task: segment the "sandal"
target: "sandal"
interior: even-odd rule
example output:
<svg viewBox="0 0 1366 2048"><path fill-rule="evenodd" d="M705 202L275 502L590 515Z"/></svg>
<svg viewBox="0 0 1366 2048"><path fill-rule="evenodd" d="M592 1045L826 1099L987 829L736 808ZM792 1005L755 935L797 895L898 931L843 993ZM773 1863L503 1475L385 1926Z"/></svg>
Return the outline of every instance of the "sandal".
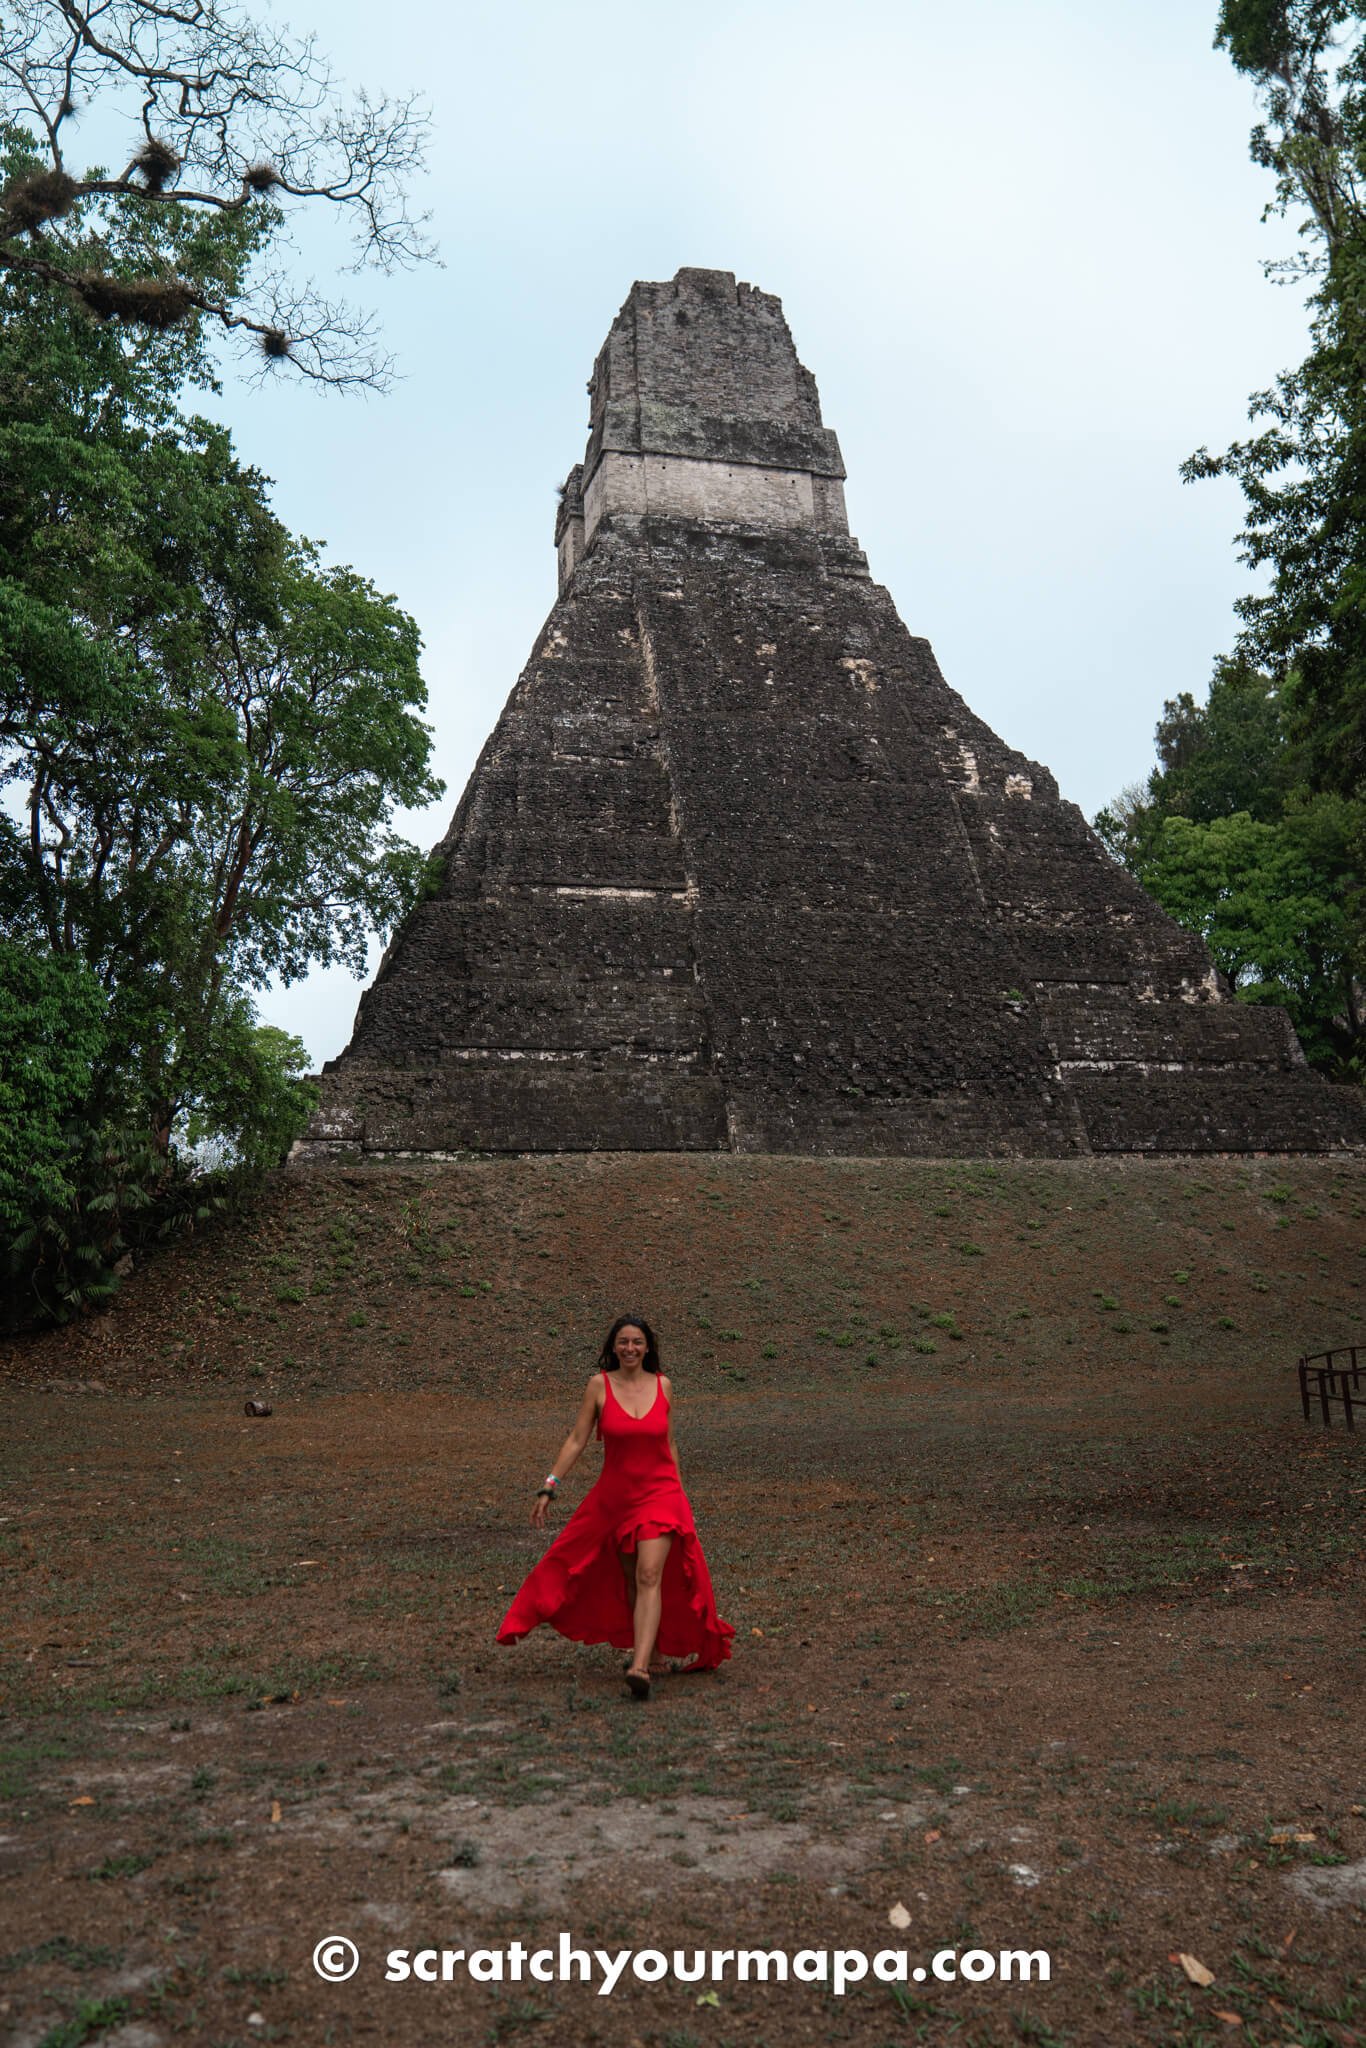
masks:
<svg viewBox="0 0 1366 2048"><path fill-rule="evenodd" d="M641 1701L649 1701L651 1694L651 1680L648 1674L628 1668L625 1674L626 1683L633 1697Z"/></svg>

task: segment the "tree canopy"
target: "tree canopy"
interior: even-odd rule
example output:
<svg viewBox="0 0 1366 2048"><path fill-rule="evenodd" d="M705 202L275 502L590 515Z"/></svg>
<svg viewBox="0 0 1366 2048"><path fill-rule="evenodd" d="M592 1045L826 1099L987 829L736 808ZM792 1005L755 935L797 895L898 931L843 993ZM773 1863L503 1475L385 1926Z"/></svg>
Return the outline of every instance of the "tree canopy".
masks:
<svg viewBox="0 0 1366 2048"><path fill-rule="evenodd" d="M1167 702L1156 733L1158 765L1144 786L1123 792L1095 822L1107 844L1184 923L1202 932L1243 999L1286 1003L1313 1062L1340 1078L1362 1077L1362 969L1366 954L1366 293L1366 7L1351 0L1222 0L1215 41L1255 86L1263 117L1252 130L1251 154L1275 179L1267 212L1295 218L1301 246L1294 258L1267 266L1275 276L1309 285L1309 349L1303 361L1249 401L1255 433L1217 456L1202 448L1183 467L1187 480L1231 475L1244 493L1240 556L1258 580L1236 606L1242 628L1203 705L1186 691Z"/></svg>
<svg viewBox="0 0 1366 2048"><path fill-rule="evenodd" d="M1266 117L1252 130L1252 156L1276 177L1268 211L1296 217L1301 250L1293 259L1268 266L1275 275L1312 282L1310 349L1303 362L1250 400L1250 415L1262 430L1216 457L1203 448L1185 465L1187 478L1232 475L1245 494L1242 558L1268 582L1240 600L1239 656L1265 669L1284 690L1287 716L1307 749L1306 768L1315 782L1357 800L1366 788L1366 32L1366 8L1345 0L1223 0L1216 39L1256 88Z"/></svg>
<svg viewBox="0 0 1366 2048"><path fill-rule="evenodd" d="M1289 732L1281 695L1263 674L1234 662L1222 664L1203 707L1188 692L1167 703L1156 734L1159 763L1145 784L1122 793L1094 822L1105 843L1179 922L1202 934L1218 966L1243 1000L1286 1006L1311 1061L1333 1075L1350 1076L1360 1052L1362 1029L1358 988L1360 957L1353 914L1356 871L1354 807L1333 791L1310 791L1304 769L1305 748Z"/></svg>
<svg viewBox="0 0 1366 2048"><path fill-rule="evenodd" d="M410 116L339 114L317 55L210 3L167 12L149 0L114 0L82 11L32 0L0 30L0 82L28 97L27 120L0 131L0 1002L0 1327L102 1301L129 1246L206 1212L189 1163L195 1146L244 1173L279 1160L311 1110L304 1047L256 1019L255 992L335 959L361 966L370 934L387 934L423 885L425 858L391 829L394 809L434 798L418 629L394 599L281 524L269 504L269 480L240 461L224 428L186 407L187 391L212 384L214 328L267 336L278 309L259 319L259 257L279 240L280 195L329 198L357 209L369 253L400 261L418 248L396 190ZM72 177L61 153L74 110L111 80L137 81L144 138L173 137L175 165L140 150L120 175ZM289 360L333 381L375 372L345 353L357 333L321 322L312 341L291 324ZM59 208L30 205L59 176ZM270 152L272 179L248 175Z"/></svg>

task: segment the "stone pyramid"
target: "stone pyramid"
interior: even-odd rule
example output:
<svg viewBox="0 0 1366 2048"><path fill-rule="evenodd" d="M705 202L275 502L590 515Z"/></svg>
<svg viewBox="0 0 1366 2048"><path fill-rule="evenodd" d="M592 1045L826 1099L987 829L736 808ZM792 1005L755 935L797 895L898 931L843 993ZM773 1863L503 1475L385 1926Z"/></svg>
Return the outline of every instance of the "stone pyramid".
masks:
<svg viewBox="0 0 1366 2048"><path fill-rule="evenodd" d="M1330 1149L1366 1135L1357 1097L1310 1075L1284 1012L1235 1002L1200 942L1177 926L1110 858L1045 768L1008 749L945 684L927 641L909 635L847 528L840 453L776 299L719 271L684 269L670 282L635 284L593 368L588 449L565 483L556 526L560 593L441 842L442 882L399 930L360 1006L350 1047L325 1070L321 1107L299 1153L307 1157L617 1149L937 1156Z"/></svg>

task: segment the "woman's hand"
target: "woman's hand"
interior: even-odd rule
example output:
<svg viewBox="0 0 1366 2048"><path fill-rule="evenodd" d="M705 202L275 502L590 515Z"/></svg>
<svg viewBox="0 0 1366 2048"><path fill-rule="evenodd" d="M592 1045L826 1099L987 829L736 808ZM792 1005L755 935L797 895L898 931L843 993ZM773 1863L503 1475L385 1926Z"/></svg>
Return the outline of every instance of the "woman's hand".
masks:
<svg viewBox="0 0 1366 2048"><path fill-rule="evenodd" d="M551 1475L562 1481L574 1467L589 1439L600 1408L605 1398L605 1384L602 1373L598 1372L589 1379L574 1426L564 1443L551 1471ZM541 1491L531 1511L531 1523L534 1528L543 1529L546 1523L548 1509L553 1495Z"/></svg>

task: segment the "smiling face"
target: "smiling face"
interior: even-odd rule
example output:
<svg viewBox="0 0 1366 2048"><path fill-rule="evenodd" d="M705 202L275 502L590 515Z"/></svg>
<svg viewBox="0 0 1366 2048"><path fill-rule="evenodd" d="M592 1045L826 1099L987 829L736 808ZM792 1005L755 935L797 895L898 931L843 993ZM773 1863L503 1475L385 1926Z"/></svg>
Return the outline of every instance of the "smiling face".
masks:
<svg viewBox="0 0 1366 2048"><path fill-rule="evenodd" d="M643 1363L647 1350L647 1342L644 1332L635 1324L625 1324L617 1333L613 1342L613 1351L619 1365L629 1370L637 1368Z"/></svg>

